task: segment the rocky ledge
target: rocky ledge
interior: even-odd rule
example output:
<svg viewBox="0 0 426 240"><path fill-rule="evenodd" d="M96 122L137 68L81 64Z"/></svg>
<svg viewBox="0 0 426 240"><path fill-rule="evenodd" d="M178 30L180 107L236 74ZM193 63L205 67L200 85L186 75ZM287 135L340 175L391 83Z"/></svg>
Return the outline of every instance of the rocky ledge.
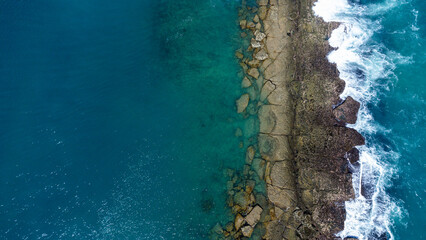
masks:
<svg viewBox="0 0 426 240"><path fill-rule="evenodd" d="M231 199L228 203L235 215L234 224L228 224L221 239L319 239L339 239L334 235L342 230L345 217L344 202L354 196L348 164L358 161L358 152L355 146L364 144L364 138L353 129L346 127L346 123L355 123L360 104L350 97L344 100L339 97L344 88L344 81L339 79L336 67L328 62L326 56L332 50L327 42L332 30L337 27L338 23L326 23L312 13L312 8L315 0L257 0L258 7L252 8L244 6L240 13L241 36L250 39L248 48L235 53L244 72L242 87L248 91L236 101L238 112L247 117L258 114L259 132L257 141L247 149L245 173L239 177L232 175L228 190ZM263 182L265 198L257 186L262 185L259 181Z"/></svg>

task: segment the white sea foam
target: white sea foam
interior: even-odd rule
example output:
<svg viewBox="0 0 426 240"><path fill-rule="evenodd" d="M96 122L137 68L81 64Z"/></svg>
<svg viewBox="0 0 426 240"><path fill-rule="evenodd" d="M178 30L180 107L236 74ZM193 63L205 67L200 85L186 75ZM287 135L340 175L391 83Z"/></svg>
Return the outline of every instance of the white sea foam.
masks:
<svg viewBox="0 0 426 240"><path fill-rule="evenodd" d="M394 172L391 164L383 159L393 159L397 158L395 153L382 149L372 141L371 134L387 132L375 122L366 104L376 104L378 100L378 89L387 88L390 81L386 80L393 77L393 71L397 62L410 61L394 52L387 50L385 46L372 40L373 34L381 29L380 21L368 17L381 15L394 8L407 2L392 0L387 0L380 4L369 5L368 8L354 3L350 3L346 0L318 0L313 7L314 13L328 22L333 21L342 23L339 27L333 31L328 43L335 48L328 56L329 61L336 64L340 74L340 78L346 81L345 91L340 95L342 99L351 96L362 104L361 106L356 124L349 125L366 137L366 145L358 147L360 151L359 165L352 166L355 171L353 175L353 185L355 192L355 199L345 202L346 216L344 230L337 235L343 238L351 236L361 239L373 239L387 234L390 239L394 239L391 230L393 216L400 214L401 210L395 202L385 191L390 183L390 179Z"/></svg>

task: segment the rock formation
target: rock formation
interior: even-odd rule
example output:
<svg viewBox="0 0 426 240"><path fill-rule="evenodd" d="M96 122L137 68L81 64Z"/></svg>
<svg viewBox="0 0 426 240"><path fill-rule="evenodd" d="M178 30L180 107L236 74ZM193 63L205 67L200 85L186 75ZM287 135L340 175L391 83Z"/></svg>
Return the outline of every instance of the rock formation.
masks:
<svg viewBox="0 0 426 240"><path fill-rule="evenodd" d="M244 73L242 85L247 93L237 100L237 111L246 117L257 114L259 123L259 132L257 142L247 148L244 170L241 174L233 173L228 175L228 205L236 216L234 222L229 224L229 229L222 229L223 234L217 239L242 239L246 237L253 239L287 240L298 239L336 239L335 234L342 230L345 217L344 202L354 196L348 163L356 163L359 156L355 146L364 144L364 138L353 129L346 127L346 123L355 123L359 105L356 101L349 97L343 101L339 96L344 88L344 81L339 79L336 67L328 62L326 56L331 49L327 41L333 29L337 27L337 23L326 23L313 15L312 8L315 0L257 0L258 7L244 7L240 11L241 36L247 37L249 44L247 50L235 52Z"/></svg>

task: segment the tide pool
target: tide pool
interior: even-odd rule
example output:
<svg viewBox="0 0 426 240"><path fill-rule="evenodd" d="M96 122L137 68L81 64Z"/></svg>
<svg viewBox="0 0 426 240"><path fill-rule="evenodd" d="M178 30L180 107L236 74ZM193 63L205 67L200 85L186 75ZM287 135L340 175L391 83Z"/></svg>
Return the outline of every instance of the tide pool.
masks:
<svg viewBox="0 0 426 240"><path fill-rule="evenodd" d="M0 81L2 86L0 92L0 239L206 239L209 231L217 222L226 223L231 216L226 206L226 178L222 177L226 168L242 169L247 140L256 133L256 125L236 114L235 101L241 94L239 67L233 53L241 45L237 20L239 1L223 0L149 1L44 1L0 1ZM236 138L235 132L237 128L243 129L244 135Z"/></svg>

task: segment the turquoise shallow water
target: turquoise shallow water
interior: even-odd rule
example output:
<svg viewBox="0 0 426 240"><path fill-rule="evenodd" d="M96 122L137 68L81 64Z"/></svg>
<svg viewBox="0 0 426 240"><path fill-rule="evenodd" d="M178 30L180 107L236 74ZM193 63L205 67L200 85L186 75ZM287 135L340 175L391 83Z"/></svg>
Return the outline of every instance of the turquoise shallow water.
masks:
<svg viewBox="0 0 426 240"><path fill-rule="evenodd" d="M0 82L2 86L0 92L0 239L205 239L210 228L218 221L226 223L230 214L226 208L226 179L222 177L225 167L240 168L244 165L244 149L239 148L240 141L249 138L255 128L236 113L235 100L241 93L239 67L233 53L240 44L237 20L239 1L221 0L197 1L149 1L0 1ZM244 137L236 138L234 134L237 127L246 129Z"/></svg>

